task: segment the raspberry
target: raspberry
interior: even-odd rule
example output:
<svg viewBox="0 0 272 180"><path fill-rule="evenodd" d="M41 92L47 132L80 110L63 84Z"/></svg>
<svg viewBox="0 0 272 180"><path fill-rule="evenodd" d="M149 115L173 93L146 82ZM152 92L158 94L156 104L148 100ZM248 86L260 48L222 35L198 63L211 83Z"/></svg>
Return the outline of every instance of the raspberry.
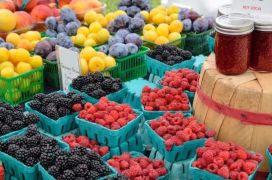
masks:
<svg viewBox="0 0 272 180"><path fill-rule="evenodd" d="M155 130L158 135L163 136L167 131L167 127L165 126L161 126Z"/></svg>
<svg viewBox="0 0 272 180"><path fill-rule="evenodd" d="M80 103L76 103L75 105L74 103L72 107L73 111L78 112L82 110L82 105Z"/></svg>
<svg viewBox="0 0 272 180"><path fill-rule="evenodd" d="M149 165L149 164L148 160L144 158L142 158L139 160L139 164L143 170L144 169Z"/></svg>
<svg viewBox="0 0 272 180"><path fill-rule="evenodd" d="M235 171L230 171L230 179L235 180L236 180L239 174L239 172Z"/></svg>
<svg viewBox="0 0 272 180"><path fill-rule="evenodd" d="M213 154L212 150L209 150L205 151L202 155L203 159L208 162L208 163L213 162Z"/></svg>
<svg viewBox="0 0 272 180"><path fill-rule="evenodd" d="M163 176L167 174L167 169L163 167L159 168L156 169L156 170L159 175L159 176Z"/></svg>
<svg viewBox="0 0 272 180"><path fill-rule="evenodd" d="M101 147L100 147L98 151L101 156L102 156L106 155L109 151L109 147L105 146Z"/></svg>
<svg viewBox="0 0 272 180"><path fill-rule="evenodd" d="M175 143L175 141L171 138L165 141L166 150L169 151L173 148L172 147Z"/></svg>
<svg viewBox="0 0 272 180"><path fill-rule="evenodd" d="M153 107L149 106L145 106L144 109L147 111L153 111Z"/></svg>
<svg viewBox="0 0 272 180"><path fill-rule="evenodd" d="M246 151L242 149L239 149L236 151L237 155L238 160L239 159L246 160L247 158L247 152Z"/></svg>
<svg viewBox="0 0 272 180"><path fill-rule="evenodd" d="M229 143L218 141L217 144L218 148L222 150L229 151L230 149L230 147Z"/></svg>
<svg viewBox="0 0 272 180"><path fill-rule="evenodd" d="M204 143L205 147L214 147L212 146L216 145L216 141L212 138L208 138L210 139L206 140L205 145Z"/></svg>
<svg viewBox="0 0 272 180"><path fill-rule="evenodd" d="M230 165L234 163L234 160L230 159L229 158L226 162L226 165L230 166Z"/></svg>
<svg viewBox="0 0 272 180"><path fill-rule="evenodd" d="M192 167L198 168L201 169L202 167L201 163L199 161L195 161L192 163Z"/></svg>
<svg viewBox="0 0 272 180"><path fill-rule="evenodd" d="M163 134L163 139L166 140L171 138L173 136L170 134L165 134L164 136Z"/></svg>
<svg viewBox="0 0 272 180"><path fill-rule="evenodd" d="M197 132L196 136L198 137L196 138L202 139L200 138L205 138L205 134L202 132Z"/></svg>
<svg viewBox="0 0 272 180"><path fill-rule="evenodd" d="M122 160L120 163L120 169L124 169L124 170L129 168L130 165L129 164L127 161Z"/></svg>
<svg viewBox="0 0 272 180"><path fill-rule="evenodd" d="M221 157L215 157L213 160L213 161L218 167L222 167L224 164L224 159Z"/></svg>
<svg viewBox="0 0 272 180"><path fill-rule="evenodd" d="M149 123L149 124L152 129L157 129L160 125L160 123L158 121L154 120Z"/></svg>
<svg viewBox="0 0 272 180"><path fill-rule="evenodd" d="M221 157L224 161L227 161L230 157L230 155L228 151L223 151L219 152L219 155L217 156Z"/></svg>
<svg viewBox="0 0 272 180"><path fill-rule="evenodd" d="M125 126L127 123L127 122L125 118L119 118L117 121L121 127Z"/></svg>
<svg viewBox="0 0 272 180"><path fill-rule="evenodd" d="M189 139L189 136L182 131L178 131L176 134L176 135L180 140L185 141L183 142L189 141L190 137Z"/></svg>
<svg viewBox="0 0 272 180"><path fill-rule="evenodd" d="M129 161L131 159L131 155L128 153L127 152L123 153L120 157L120 160Z"/></svg>
<svg viewBox="0 0 272 180"><path fill-rule="evenodd" d="M159 174L156 170L152 169L151 169L148 171L149 175L150 178L156 180L154 179L158 179L159 175Z"/></svg>
<svg viewBox="0 0 272 180"><path fill-rule="evenodd" d="M243 165L243 169L248 175L252 174L255 170L256 168L256 164L251 162L245 162Z"/></svg>
<svg viewBox="0 0 272 180"><path fill-rule="evenodd" d="M156 169L162 167L164 167L164 163L163 160L154 160L153 163L153 167Z"/></svg>
<svg viewBox="0 0 272 180"><path fill-rule="evenodd" d="M80 110L79 116L80 118L84 119L88 113L87 112L86 110L82 110L81 112Z"/></svg>
<svg viewBox="0 0 272 180"><path fill-rule="evenodd" d="M66 135L64 138L63 136L63 141L69 144L70 143L76 141L76 139L75 135L71 134Z"/></svg>
<svg viewBox="0 0 272 180"><path fill-rule="evenodd" d="M206 167L207 166L207 162L204 160L206 159L200 158L197 160L201 163L202 167Z"/></svg>
<svg viewBox="0 0 272 180"><path fill-rule="evenodd" d="M104 114L104 120L108 123L110 124L111 123L115 121L115 119L110 115L106 114L105 116Z"/></svg>
<svg viewBox="0 0 272 180"><path fill-rule="evenodd" d="M237 180L248 180L248 174L244 172L240 172L237 177Z"/></svg>
<svg viewBox="0 0 272 180"><path fill-rule="evenodd" d="M216 134L217 133L213 130L207 130L205 133L206 137L211 138L209 137L214 137Z"/></svg>
<svg viewBox="0 0 272 180"><path fill-rule="evenodd" d="M89 138L85 136L78 136L76 139L77 143L78 143L84 147L89 147Z"/></svg>
<svg viewBox="0 0 272 180"><path fill-rule="evenodd" d="M145 86L142 91L142 92L147 93L149 93L151 90L151 88L147 86Z"/></svg>
<svg viewBox="0 0 272 180"><path fill-rule="evenodd" d="M111 129L114 130L120 129L122 127L116 122L115 122L111 124Z"/></svg>
<svg viewBox="0 0 272 180"><path fill-rule="evenodd" d="M259 153L255 153L257 154L252 154L251 157L252 159L257 161L259 163L264 159L263 155Z"/></svg>
<svg viewBox="0 0 272 180"><path fill-rule="evenodd" d="M238 159L237 158L237 154L236 153L231 151L230 154L230 158L234 160Z"/></svg>
<svg viewBox="0 0 272 180"><path fill-rule="evenodd" d="M214 163L212 163L207 166L207 171L211 172L212 173L216 173L218 169L218 165Z"/></svg>
<svg viewBox="0 0 272 180"><path fill-rule="evenodd" d="M106 125L106 122L102 119L96 119L95 122L96 123L101 125L104 126Z"/></svg>
<svg viewBox="0 0 272 180"><path fill-rule="evenodd" d="M117 112L119 111L114 110L110 111L109 115L115 119L113 120L117 120L119 117L119 113Z"/></svg>
<svg viewBox="0 0 272 180"><path fill-rule="evenodd" d="M87 102L84 106L84 109L88 110L90 108L94 106L92 104Z"/></svg>
<svg viewBox="0 0 272 180"><path fill-rule="evenodd" d="M230 165L230 170L233 171L240 171L242 166L242 164L241 164L236 161L235 163L234 161L234 163Z"/></svg>
<svg viewBox="0 0 272 180"><path fill-rule="evenodd" d="M222 177L225 178L229 178L230 174L229 175L229 170L227 166L225 166L221 167L219 170L218 168L217 174Z"/></svg>

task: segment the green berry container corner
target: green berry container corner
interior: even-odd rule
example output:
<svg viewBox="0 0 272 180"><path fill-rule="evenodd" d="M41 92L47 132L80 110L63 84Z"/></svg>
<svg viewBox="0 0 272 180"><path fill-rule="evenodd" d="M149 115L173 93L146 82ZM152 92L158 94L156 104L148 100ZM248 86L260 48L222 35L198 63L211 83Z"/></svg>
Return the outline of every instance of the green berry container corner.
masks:
<svg viewBox="0 0 272 180"><path fill-rule="evenodd" d="M76 119L76 123L77 123L79 127L80 133L87 136L91 139L95 140L102 145L105 145L111 147L109 148L116 147L117 147L122 143L126 141L132 136L133 136L137 133L139 126L140 123L143 117L142 112L138 111L134 109L134 111L137 115L136 119L135 119L131 121L126 125L117 130L112 130L105 127L96 123L90 122L84 119L80 119L77 115Z"/></svg>
<svg viewBox="0 0 272 180"><path fill-rule="evenodd" d="M185 34L188 36L186 37L185 46L185 50L191 51L194 56L196 56L201 54L205 55L209 55L211 52L211 51L209 43L209 38L211 34L213 31L213 29L200 33L191 32Z"/></svg>
<svg viewBox="0 0 272 180"><path fill-rule="evenodd" d="M23 74L10 78L6 78L0 77L0 101L2 101L10 104L13 105L19 104L26 101L30 100L35 94L44 92L44 67L42 66L40 67L32 70Z"/></svg>
<svg viewBox="0 0 272 180"><path fill-rule="evenodd" d="M58 66L57 61L50 61L46 59L42 60L44 61L44 66L45 66L44 70L45 78L44 76L45 84L45 85L51 87L55 89L59 89L60 88L59 75L58 70Z"/></svg>
<svg viewBox="0 0 272 180"><path fill-rule="evenodd" d="M182 49L184 49L187 35L185 34L181 34L181 38L170 42L165 45L172 45ZM152 49L156 46L158 45L154 43L149 41L144 40L143 45L151 49Z"/></svg>

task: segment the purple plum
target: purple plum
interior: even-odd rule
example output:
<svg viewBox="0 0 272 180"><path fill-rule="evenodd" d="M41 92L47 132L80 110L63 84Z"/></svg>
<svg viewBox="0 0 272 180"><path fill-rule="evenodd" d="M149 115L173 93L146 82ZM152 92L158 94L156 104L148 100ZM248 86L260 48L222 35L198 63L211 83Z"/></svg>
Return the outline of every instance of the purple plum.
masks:
<svg viewBox="0 0 272 180"><path fill-rule="evenodd" d="M116 31L116 29L114 25L115 24L114 21L111 21L107 26L108 31L111 33L115 33Z"/></svg>
<svg viewBox="0 0 272 180"><path fill-rule="evenodd" d="M115 35L118 36L122 37L124 39L130 32L126 29L119 29L116 33Z"/></svg>
<svg viewBox="0 0 272 180"><path fill-rule="evenodd" d="M138 46L136 46L136 45L132 43L130 43L126 44L126 45L128 49L129 54L134 54L138 52Z"/></svg>
<svg viewBox="0 0 272 180"><path fill-rule="evenodd" d="M136 6L131 6L129 7L128 7L126 12L128 16L133 17L142 10L138 7Z"/></svg>
<svg viewBox="0 0 272 180"><path fill-rule="evenodd" d="M117 35L110 37L109 42L108 40L108 45L111 46L117 43L124 43L124 39L121 37Z"/></svg>
<svg viewBox="0 0 272 180"><path fill-rule="evenodd" d="M78 24L75 22L70 22L66 25L65 30L67 34L67 35L72 36L76 35L78 27Z"/></svg>
<svg viewBox="0 0 272 180"><path fill-rule="evenodd" d="M45 21L45 25L47 29L54 30L56 29L58 25L58 21L57 21L56 17L52 16L48 17L47 17Z"/></svg>
<svg viewBox="0 0 272 180"><path fill-rule="evenodd" d="M136 32L134 33L140 32L142 31L145 24L144 20L139 18L133 18L132 17L131 22L129 25L129 27L128 27L130 32Z"/></svg>
<svg viewBox="0 0 272 180"><path fill-rule="evenodd" d="M45 58L49 55L48 54L52 52L52 47L50 43L46 40L42 41L41 41L37 43L34 50L35 54L42 56L44 58Z"/></svg>
<svg viewBox="0 0 272 180"><path fill-rule="evenodd" d="M186 11L185 14L185 19L189 18L190 19L193 21L194 21L200 17L200 16L197 12L193 10L188 10L190 11Z"/></svg>
<svg viewBox="0 0 272 180"><path fill-rule="evenodd" d="M191 19L185 19L181 22L183 22L183 27L184 27L183 31L188 32L190 32L192 29L192 23Z"/></svg>
<svg viewBox="0 0 272 180"><path fill-rule="evenodd" d="M9 50L12 49L14 49L15 48L13 44L6 42L4 42L0 44L0 47L3 47Z"/></svg>
<svg viewBox="0 0 272 180"><path fill-rule="evenodd" d="M193 28L195 32L200 33L208 30L209 24L208 25L208 20L203 18L200 18L196 19L193 23Z"/></svg>
<svg viewBox="0 0 272 180"><path fill-rule="evenodd" d="M48 41L50 44L53 52L55 49L56 44L57 46L57 39L55 38L47 38L46 41Z"/></svg>
<svg viewBox="0 0 272 180"><path fill-rule="evenodd" d="M215 22L215 18L211 16L208 16L203 18L206 19L208 22L208 29L210 29L214 27Z"/></svg>
<svg viewBox="0 0 272 180"><path fill-rule="evenodd" d="M67 23L77 20L76 16L73 10L69 8L62 8L60 12L60 15L61 19L65 22L63 23Z"/></svg>
<svg viewBox="0 0 272 180"><path fill-rule="evenodd" d="M131 6L132 3L131 0L121 0L118 5L118 7L123 6Z"/></svg>
<svg viewBox="0 0 272 180"><path fill-rule="evenodd" d="M127 10L127 6L120 6L118 9L126 12Z"/></svg>
<svg viewBox="0 0 272 180"><path fill-rule="evenodd" d="M47 29L45 32L47 36L52 37L56 37L57 36L57 32L55 30Z"/></svg>
<svg viewBox="0 0 272 180"><path fill-rule="evenodd" d="M130 17L126 15L120 15L118 16L117 16L113 22L114 22L114 27L118 28L116 29L125 28L129 25L130 21Z"/></svg>
<svg viewBox="0 0 272 180"><path fill-rule="evenodd" d="M130 33L132 34L128 34L125 38L125 43L127 44L128 43L132 43L138 46L138 47L142 47L141 46L143 42L141 38L138 34L134 33Z"/></svg>
<svg viewBox="0 0 272 180"><path fill-rule="evenodd" d="M0 44L5 42L5 41L1 36L0 39Z"/></svg>
<svg viewBox="0 0 272 180"><path fill-rule="evenodd" d="M58 33L65 32L65 25L63 24L58 24L57 29L57 31Z"/></svg>
<svg viewBox="0 0 272 180"><path fill-rule="evenodd" d="M50 61L56 61L56 51L53 51L47 55L46 59Z"/></svg>
<svg viewBox="0 0 272 180"><path fill-rule="evenodd" d="M99 47L98 46L98 51L101 52L106 53L104 54L108 54L109 49L109 45L105 44L107 45L103 45Z"/></svg>
<svg viewBox="0 0 272 180"><path fill-rule="evenodd" d="M109 55L114 56L112 57L119 58L124 57L128 55L128 49L126 45L122 43L117 43L115 44L111 46L110 45L109 51Z"/></svg>
<svg viewBox="0 0 272 180"><path fill-rule="evenodd" d="M183 20L186 19L186 15L185 15L187 11L190 11L190 9L186 8L181 8L179 12L178 20L179 18L179 20Z"/></svg>

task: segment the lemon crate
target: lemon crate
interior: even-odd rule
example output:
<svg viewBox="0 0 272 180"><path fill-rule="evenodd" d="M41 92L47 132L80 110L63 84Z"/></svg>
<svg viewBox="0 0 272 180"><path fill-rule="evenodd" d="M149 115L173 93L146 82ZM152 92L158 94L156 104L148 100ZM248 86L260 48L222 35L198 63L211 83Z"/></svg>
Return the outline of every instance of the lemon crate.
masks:
<svg viewBox="0 0 272 180"><path fill-rule="evenodd" d="M13 157L3 152L0 152L0 161L1 161L3 165L5 170L5 174L9 174L12 178L13 176L19 179L25 180L32 179L41 179L39 175L38 168L38 164L37 164L32 167L27 166ZM26 129L22 129L24 130L17 131L17 133L5 137L5 139L0 139L3 141L5 141L14 136L20 135L24 135L26 133ZM67 150L70 148L64 143L56 139L61 149ZM53 138L52 136L42 131L40 131L40 133L46 136Z"/></svg>
<svg viewBox="0 0 272 180"><path fill-rule="evenodd" d="M170 42L165 45L172 45L182 49L185 47L186 34L181 34L181 38ZM143 45L151 49L152 49L156 46L158 45L153 42L148 41L144 40Z"/></svg>
<svg viewBox="0 0 272 180"><path fill-rule="evenodd" d="M112 101L119 102L120 102L125 95L127 91L127 87L123 84L122 85L123 88L116 92L106 95L107 98ZM82 92L73 88L70 84L68 88L70 92L71 91L75 92L75 93L80 95L87 101L93 103L93 104L98 102L100 100L95 98L91 96L90 96L84 92Z"/></svg>
<svg viewBox="0 0 272 180"><path fill-rule="evenodd" d="M128 123L128 124L117 130L112 130L105 127L96 123L90 122L84 119L80 119L77 115L76 119L76 123L77 123L79 127L80 133L87 136L91 139L93 139L97 141L97 142L110 147L117 147L122 143L126 141L132 136L136 134L139 127L139 124L142 118L143 118L142 113L142 112L135 110L133 111L138 115L137 118L129 122Z"/></svg>
<svg viewBox="0 0 272 180"><path fill-rule="evenodd" d="M35 94L44 92L44 83L43 78L44 68L43 66L36 69L34 69L26 73L10 78L6 78L0 77L0 101L2 101L13 105L22 103L32 98Z"/></svg>
<svg viewBox="0 0 272 180"><path fill-rule="evenodd" d="M172 162L180 161L188 159L193 158L196 152L196 149L203 146L206 140L206 138L199 139L188 141L183 144L179 146L177 146L173 145L172 149L169 151L167 151L164 143L164 139L157 134L149 125L150 120L145 122L145 129L146 129L150 140L154 147L159 151L162 156L164 156L167 161ZM184 115L187 116L189 115Z"/></svg>
<svg viewBox="0 0 272 180"><path fill-rule="evenodd" d="M192 167L192 164L197 158L196 154L192 160L191 159L189 170L193 180L226 180L226 179L216 174L211 173L207 171L194 167ZM262 163L259 163L256 169L248 178L248 180L254 180L255 178L255 176L261 164Z"/></svg>
<svg viewBox="0 0 272 180"><path fill-rule="evenodd" d="M60 87L59 75L58 70L58 66L57 61L50 61L46 59L42 60L44 61L44 66L45 66L44 70L45 78L44 76L45 83L46 85L56 89L59 89Z"/></svg>
<svg viewBox="0 0 272 180"><path fill-rule="evenodd" d="M32 109L29 104L31 102L27 102L26 104L25 102L25 109L30 112L38 116L40 119L38 123L39 127L40 127L47 132L48 132L53 135L56 136L63 134L66 132L67 132L76 128L75 118L78 113L74 113L70 115L62 117L56 120L54 120L48 117L37 111ZM59 91L57 92L62 93L64 93L65 92Z"/></svg>
<svg viewBox="0 0 272 180"><path fill-rule="evenodd" d="M185 50L191 51L194 56L196 56L201 54L205 55L209 55L211 52L211 50L209 44L209 39L210 35L213 31L212 29L201 33L190 32L185 35L187 35L185 43Z"/></svg>
<svg viewBox="0 0 272 180"><path fill-rule="evenodd" d="M176 64L172 66L166 64L156 59L151 58L150 56L146 56L146 61L149 74L150 73L157 76L162 77L163 77L166 71L174 70L178 69L183 68L193 69L193 66L195 61L195 57L193 57L189 60L186 60L180 63Z"/></svg>

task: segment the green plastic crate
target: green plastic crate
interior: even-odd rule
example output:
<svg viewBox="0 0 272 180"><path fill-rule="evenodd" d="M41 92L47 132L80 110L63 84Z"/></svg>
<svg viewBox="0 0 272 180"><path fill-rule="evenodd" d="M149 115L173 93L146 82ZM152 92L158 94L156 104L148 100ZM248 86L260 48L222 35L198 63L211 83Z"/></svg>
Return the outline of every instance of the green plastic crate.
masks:
<svg viewBox="0 0 272 180"><path fill-rule="evenodd" d="M35 94L44 92L44 82L43 78L44 74L44 68L43 66L36 69L34 69L26 73L10 78L6 78L0 77L0 101L2 101L8 103L12 105L19 104L26 101L31 99Z"/></svg>
<svg viewBox="0 0 272 180"><path fill-rule="evenodd" d="M53 88L58 89L60 88L59 75L58 70L58 66L57 61L50 61L46 59L42 60L44 61L44 75L45 85Z"/></svg>
<svg viewBox="0 0 272 180"><path fill-rule="evenodd" d="M186 34L181 34L181 38L170 42L166 44L168 45L172 45L182 49L184 49L185 46ZM152 49L156 46L158 45L156 44L155 43L144 40L143 45L151 49Z"/></svg>
<svg viewBox="0 0 272 180"><path fill-rule="evenodd" d="M212 29L201 33L197 33L193 32L186 33L187 37L186 36L185 46L185 50L191 51L194 56L196 56L201 54L205 55L209 55L211 52L211 50L209 44L209 36L213 31Z"/></svg>

